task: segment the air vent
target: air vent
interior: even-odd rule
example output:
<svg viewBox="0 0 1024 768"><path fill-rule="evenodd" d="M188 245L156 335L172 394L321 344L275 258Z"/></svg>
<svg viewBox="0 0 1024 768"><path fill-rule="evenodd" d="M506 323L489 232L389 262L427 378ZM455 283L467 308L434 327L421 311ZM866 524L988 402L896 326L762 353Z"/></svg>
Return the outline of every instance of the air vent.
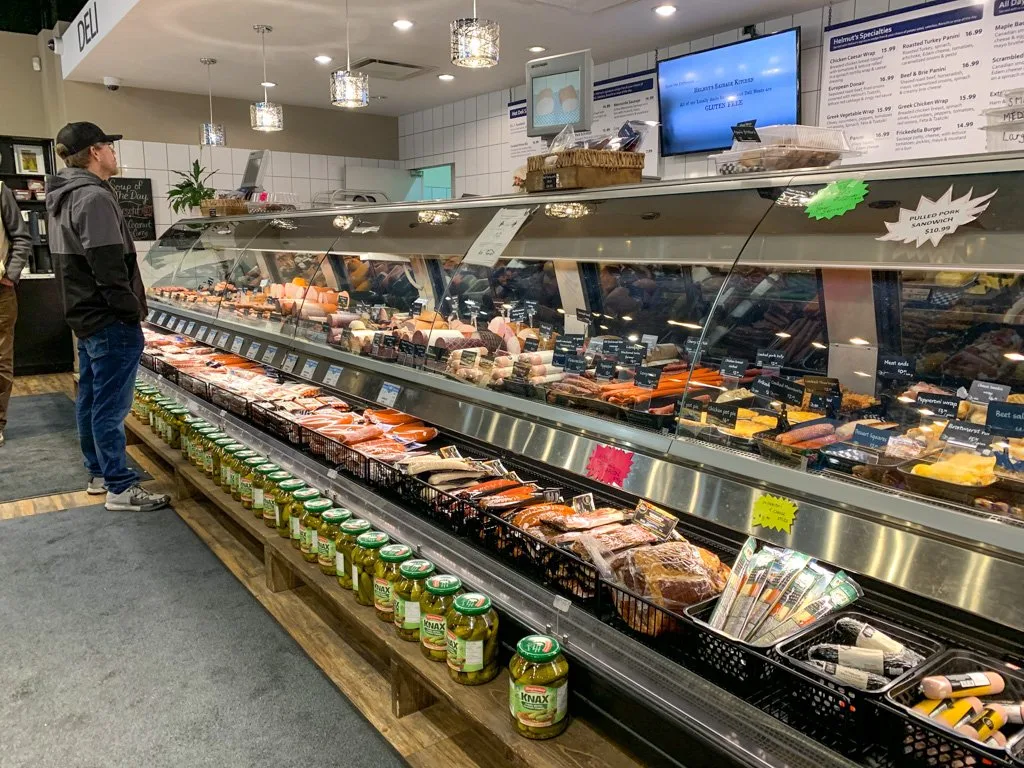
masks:
<svg viewBox="0 0 1024 768"><path fill-rule="evenodd" d="M377 78L394 81L404 81L429 72L433 71L436 67L426 67L371 58L366 58L352 64L352 69L366 74L373 78Z"/></svg>
<svg viewBox="0 0 1024 768"><path fill-rule="evenodd" d="M634 0L534 0L537 4L556 7L571 11L579 15L587 15L599 13L613 7L630 4Z"/></svg>

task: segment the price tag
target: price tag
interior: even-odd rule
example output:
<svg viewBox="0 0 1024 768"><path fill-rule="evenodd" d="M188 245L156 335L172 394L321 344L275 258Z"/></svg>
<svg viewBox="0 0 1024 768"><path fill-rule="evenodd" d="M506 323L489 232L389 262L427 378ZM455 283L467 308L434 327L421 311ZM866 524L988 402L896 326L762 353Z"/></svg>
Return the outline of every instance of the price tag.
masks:
<svg viewBox="0 0 1024 768"><path fill-rule="evenodd" d="M891 432L870 427L863 425L857 425L850 440L854 444L876 450L884 450L892 436Z"/></svg>
<svg viewBox="0 0 1024 768"><path fill-rule="evenodd" d="M678 518L646 501L641 499L637 504L634 514L633 522L647 529L664 541L669 537L678 523Z"/></svg>
<svg viewBox="0 0 1024 768"><path fill-rule="evenodd" d="M759 368L770 368L779 369L783 366L785 359L785 352L780 350L759 349L756 354L756 366Z"/></svg>
<svg viewBox="0 0 1024 768"><path fill-rule="evenodd" d="M412 342L408 340L403 339L399 341L399 353L402 355L409 356L413 354L413 346Z"/></svg>
<svg viewBox="0 0 1024 768"><path fill-rule="evenodd" d="M226 347L230 336L229 332L221 332L218 338L217 345L221 347Z"/></svg>
<svg viewBox="0 0 1024 768"><path fill-rule="evenodd" d="M981 403L989 403L997 401L1006 401L1011 393L1011 387L1009 386L987 381L974 380L971 384L968 396L970 400Z"/></svg>
<svg viewBox="0 0 1024 768"><path fill-rule="evenodd" d="M156 322L157 322L157 324L162 326L167 317L167 313L161 313L159 317Z"/></svg>
<svg viewBox="0 0 1024 768"><path fill-rule="evenodd" d="M618 361L621 365L635 369L642 365L645 356L646 348L642 346L637 346L623 347L620 351L618 357Z"/></svg>
<svg viewBox="0 0 1024 768"><path fill-rule="evenodd" d="M571 503L573 510L579 514L588 514L592 513L596 510L596 506L593 493L586 493L572 498Z"/></svg>
<svg viewBox="0 0 1024 768"><path fill-rule="evenodd" d="M549 338L553 335L554 329L552 324L548 323L539 323L539 333L542 338Z"/></svg>
<svg viewBox="0 0 1024 768"><path fill-rule="evenodd" d="M595 379L609 381L617 378L617 369L615 360L603 359L596 364Z"/></svg>
<svg viewBox="0 0 1024 768"><path fill-rule="evenodd" d="M341 374L343 371L343 367L336 365L331 365L328 369L323 379L323 382L326 386L333 387L337 385Z"/></svg>
<svg viewBox="0 0 1024 768"><path fill-rule="evenodd" d="M426 356L427 350L427 345L423 344L414 344L413 347L413 353L414 359L419 360L424 360Z"/></svg>
<svg viewBox="0 0 1024 768"><path fill-rule="evenodd" d="M824 412L838 412L841 408L842 400L842 396L840 392L830 393L822 393L820 392L811 394L808 405L809 410Z"/></svg>
<svg viewBox="0 0 1024 768"><path fill-rule="evenodd" d="M902 297L905 302L928 302L931 295L931 289L922 287L903 286L902 291Z"/></svg>
<svg viewBox="0 0 1024 768"><path fill-rule="evenodd" d="M909 380L915 377L916 366L915 362L911 358L902 356L886 354L878 355L877 374L878 378L897 380Z"/></svg>
<svg viewBox="0 0 1024 768"><path fill-rule="evenodd" d="M307 359L300 373L301 378L312 379L319 364L319 361L312 359Z"/></svg>
<svg viewBox="0 0 1024 768"><path fill-rule="evenodd" d="M743 359L728 357L722 359L720 369L720 373L723 377L736 378L742 378L745 374L748 367L748 362Z"/></svg>
<svg viewBox="0 0 1024 768"><path fill-rule="evenodd" d="M347 310L350 305L350 296L343 294L339 294L338 299L338 310Z"/></svg>
<svg viewBox="0 0 1024 768"><path fill-rule="evenodd" d="M521 323L525 322L527 313L525 306L513 306L509 312L509 321L517 323Z"/></svg>
<svg viewBox="0 0 1024 768"><path fill-rule="evenodd" d="M932 415L947 419L956 418L961 399L955 396L927 393L919 393L916 402L918 408L930 411Z"/></svg>
<svg viewBox="0 0 1024 768"><path fill-rule="evenodd" d="M180 319L177 324L175 331L177 333L181 333L183 332L187 322L186 319Z"/></svg>
<svg viewBox="0 0 1024 768"><path fill-rule="evenodd" d="M800 406L803 402L805 388L801 385L789 380L777 377L773 377L770 381L770 394L773 399L778 400L786 404Z"/></svg>
<svg viewBox="0 0 1024 768"><path fill-rule="evenodd" d="M771 382L774 377L764 376L758 376L750 383L750 390L757 396L770 399L772 397L771 390Z"/></svg>
<svg viewBox="0 0 1024 768"><path fill-rule="evenodd" d="M1024 437L1024 405L1001 402L992 402L987 409L986 425L993 434L1010 437Z"/></svg>
<svg viewBox="0 0 1024 768"><path fill-rule="evenodd" d="M384 335L382 332L375 332L372 338L371 346L375 353L377 350L378 352L381 347L383 341Z"/></svg>
<svg viewBox="0 0 1024 768"><path fill-rule="evenodd" d="M752 525L776 530L783 533L791 533L799 507L797 502L787 498L765 494L755 500L752 511Z"/></svg>
<svg viewBox="0 0 1024 768"><path fill-rule="evenodd" d="M460 358L460 365L463 367L472 367L476 362L478 354L477 350L469 350L462 352Z"/></svg>
<svg viewBox="0 0 1024 768"><path fill-rule="evenodd" d="M276 346L272 345L268 345L264 354L263 353L262 361L268 364L272 364L277 354L278 350Z"/></svg>
<svg viewBox="0 0 1024 768"><path fill-rule="evenodd" d="M738 416L738 406L726 404L712 403L707 406L706 412L709 423L716 424L730 428L735 428Z"/></svg>
<svg viewBox="0 0 1024 768"><path fill-rule="evenodd" d="M741 121L731 128L734 141L741 142L761 143L761 139L755 127L756 120Z"/></svg>
<svg viewBox="0 0 1024 768"><path fill-rule="evenodd" d="M564 349L560 351L554 351L551 364L556 367L564 367L566 361L569 356L569 352Z"/></svg>
<svg viewBox="0 0 1024 768"><path fill-rule="evenodd" d="M286 357L282 369L285 373L292 373L298 361L298 355L294 353L289 353Z"/></svg>
<svg viewBox="0 0 1024 768"><path fill-rule="evenodd" d="M984 425L976 424L966 421L953 419L948 422L940 437L941 440L954 442L971 446L988 445L991 441L992 435Z"/></svg>
<svg viewBox="0 0 1024 768"><path fill-rule="evenodd" d="M582 375L587 369L587 362L585 357L573 355L566 358L564 368L564 372L568 374L573 374Z"/></svg>
<svg viewBox="0 0 1024 768"><path fill-rule="evenodd" d="M646 348L648 357L658 345L658 336L653 334L644 334L641 338L641 342Z"/></svg>
<svg viewBox="0 0 1024 768"><path fill-rule="evenodd" d="M196 325L195 321L190 321L187 325L185 329L185 334L191 336L192 336Z"/></svg>
<svg viewBox="0 0 1024 768"><path fill-rule="evenodd" d="M384 336L383 343L383 347L386 349L391 349L396 346L398 341L397 338L389 334Z"/></svg>
<svg viewBox="0 0 1024 768"><path fill-rule="evenodd" d="M588 310L584 309L577 309L575 314L577 321L589 325L593 321L591 314Z"/></svg>
<svg viewBox="0 0 1024 768"><path fill-rule="evenodd" d="M700 401L690 399L678 400L678 406L679 416L684 419L700 423L702 420L703 407Z"/></svg>
<svg viewBox="0 0 1024 768"><path fill-rule="evenodd" d="M539 338L531 336L525 339L523 344L523 348L524 352L534 352L538 351L539 347Z"/></svg>
<svg viewBox="0 0 1024 768"><path fill-rule="evenodd" d="M538 301L534 300L524 300L524 307L528 316L532 316L536 315L538 307Z"/></svg>
<svg viewBox="0 0 1024 768"><path fill-rule="evenodd" d="M605 339L602 344L600 351L602 355L607 357L616 358L620 352L623 346L623 342L620 340L611 340Z"/></svg>
<svg viewBox="0 0 1024 768"><path fill-rule="evenodd" d="M376 401L381 404L387 407L393 407L401 390L401 386L390 382L385 382L380 389Z"/></svg>
<svg viewBox="0 0 1024 768"><path fill-rule="evenodd" d="M463 260L463 265L481 265L489 267L494 266L530 215L531 208L502 208L494 214L493 218L475 240Z"/></svg>
<svg viewBox="0 0 1024 768"><path fill-rule="evenodd" d="M662 373L662 368L656 366L640 367L635 376L634 384L641 388L654 390L657 389Z"/></svg>
<svg viewBox="0 0 1024 768"><path fill-rule="evenodd" d="M701 355L705 354L708 350L708 343L706 340L701 344L699 336L687 336L684 343L684 351L688 358L693 359L698 355L698 348Z"/></svg>
<svg viewBox="0 0 1024 768"><path fill-rule="evenodd" d="M260 352L261 347L261 343L257 342L252 342L249 347L245 355L247 358L255 360Z"/></svg>
<svg viewBox="0 0 1024 768"><path fill-rule="evenodd" d="M244 341L243 337L235 336L231 348L231 352L237 354L241 351Z"/></svg>
<svg viewBox="0 0 1024 768"><path fill-rule="evenodd" d="M804 386L806 390L813 393L832 394L840 392L840 384L838 379L829 377L813 375L806 375L804 378Z"/></svg>
<svg viewBox="0 0 1024 768"><path fill-rule="evenodd" d="M198 333L196 335L196 339L199 341L204 341L208 332L207 326L200 326Z"/></svg>

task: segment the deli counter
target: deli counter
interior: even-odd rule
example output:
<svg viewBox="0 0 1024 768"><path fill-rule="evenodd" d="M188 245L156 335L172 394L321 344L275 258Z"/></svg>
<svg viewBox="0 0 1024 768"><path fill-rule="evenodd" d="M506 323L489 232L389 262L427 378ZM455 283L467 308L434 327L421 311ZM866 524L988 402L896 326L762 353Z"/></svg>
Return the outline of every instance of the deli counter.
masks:
<svg viewBox="0 0 1024 768"><path fill-rule="evenodd" d="M652 503L726 541L751 536L819 558L868 580L877 596L929 620L969 627L1018 654L1024 624L1024 348L1024 157L886 166L666 183L560 195L477 199L180 221L147 253L142 266L153 325L229 351L337 392L400 409L496 453Z"/></svg>

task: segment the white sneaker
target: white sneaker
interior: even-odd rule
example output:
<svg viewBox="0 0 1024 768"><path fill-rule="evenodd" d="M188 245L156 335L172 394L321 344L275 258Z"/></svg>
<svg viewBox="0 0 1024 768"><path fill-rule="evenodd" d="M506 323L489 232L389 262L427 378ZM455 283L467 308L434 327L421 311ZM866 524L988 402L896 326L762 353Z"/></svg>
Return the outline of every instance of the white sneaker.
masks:
<svg viewBox="0 0 1024 768"><path fill-rule="evenodd" d="M116 494L108 491L105 504L106 509L110 511L151 511L167 505L171 498L165 494L155 494L148 491L140 485L136 484L122 493Z"/></svg>
<svg viewBox="0 0 1024 768"><path fill-rule="evenodd" d="M98 495L106 493L105 479L101 476L90 476L90 478L86 490L89 495Z"/></svg>
<svg viewBox="0 0 1024 768"><path fill-rule="evenodd" d="M0 447L2 447L5 443L5 439L3 430L0 430Z"/></svg>

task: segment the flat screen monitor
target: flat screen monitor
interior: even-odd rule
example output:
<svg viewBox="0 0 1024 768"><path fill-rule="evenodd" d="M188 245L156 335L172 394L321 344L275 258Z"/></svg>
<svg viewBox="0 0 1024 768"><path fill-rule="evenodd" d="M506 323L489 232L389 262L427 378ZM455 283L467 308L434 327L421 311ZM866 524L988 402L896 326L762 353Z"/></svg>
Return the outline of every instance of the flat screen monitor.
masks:
<svg viewBox="0 0 1024 768"><path fill-rule="evenodd" d="M262 179L266 169L265 162L268 150L258 150L250 152L244 172L240 188L244 190L253 190L261 186Z"/></svg>
<svg viewBox="0 0 1024 768"><path fill-rule="evenodd" d="M591 54L589 50L531 60L526 64L527 96L527 136L554 136L567 125L576 130L589 130L591 126L593 99L593 68Z"/></svg>
<svg viewBox="0 0 1024 768"><path fill-rule="evenodd" d="M755 120L757 126L799 123L799 28L779 32L658 62L661 150L662 157L732 147L732 126L745 121Z"/></svg>

